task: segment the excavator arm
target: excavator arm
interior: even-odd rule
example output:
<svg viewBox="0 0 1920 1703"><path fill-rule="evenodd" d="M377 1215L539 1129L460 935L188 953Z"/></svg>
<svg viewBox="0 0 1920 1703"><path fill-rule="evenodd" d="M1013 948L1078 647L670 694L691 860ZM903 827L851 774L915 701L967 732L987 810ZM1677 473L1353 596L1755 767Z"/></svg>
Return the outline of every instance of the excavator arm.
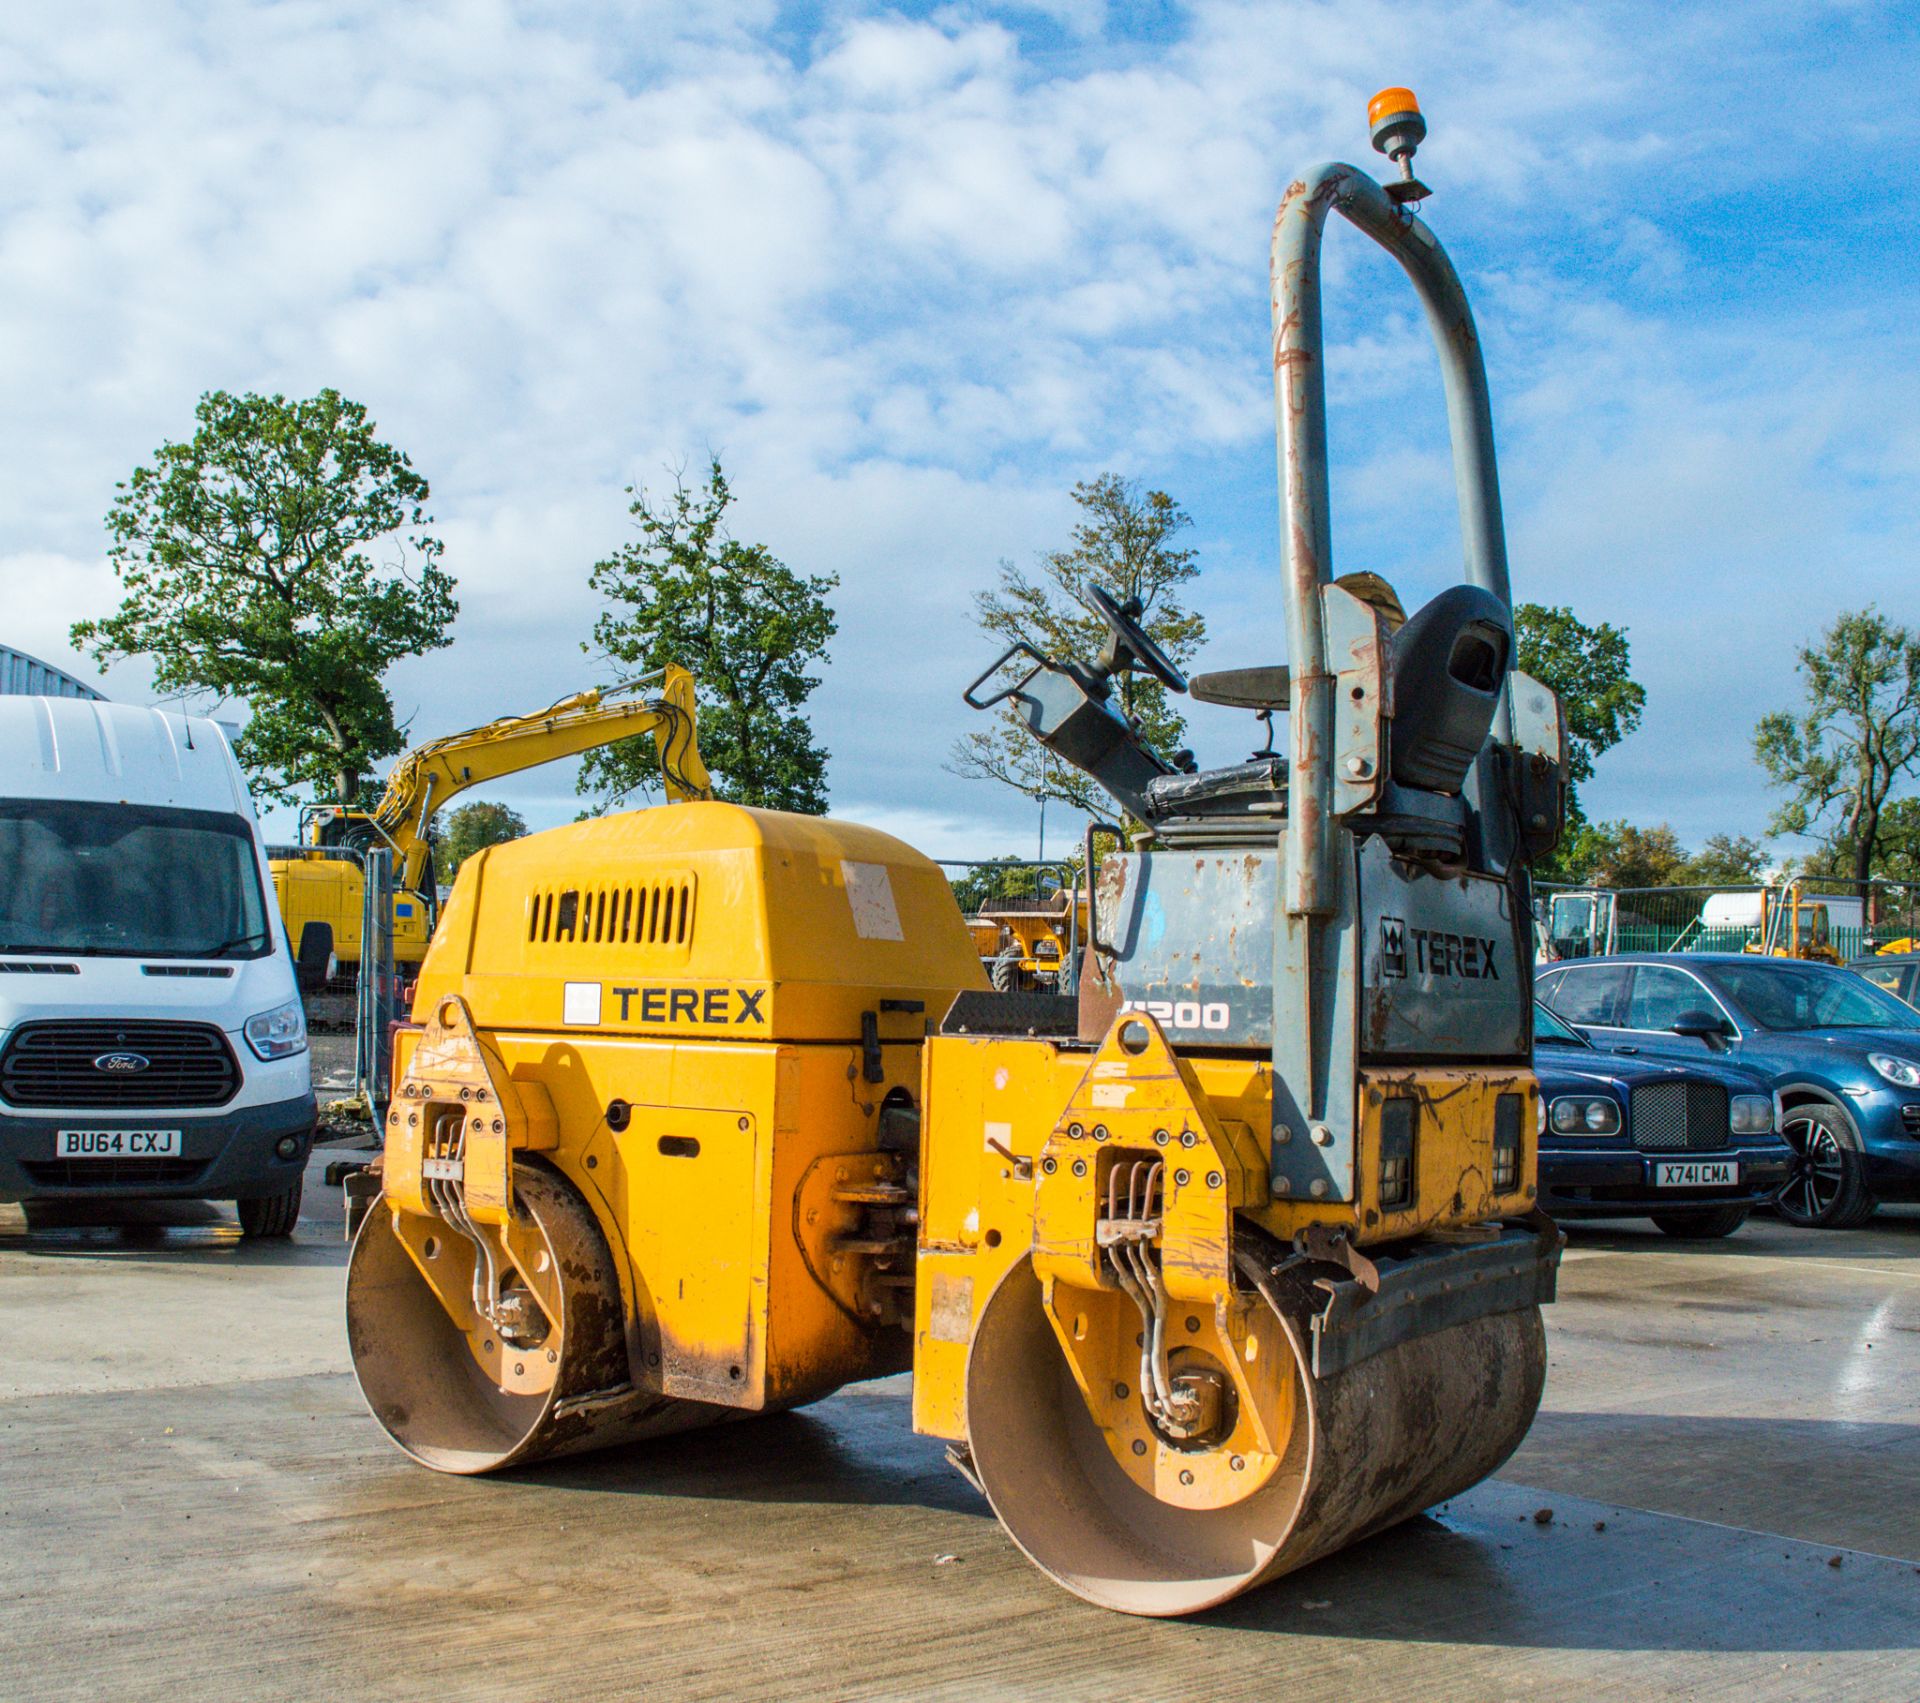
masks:
<svg viewBox="0 0 1920 1703"><path fill-rule="evenodd" d="M662 672L610 687L576 693L534 714L508 717L427 743L405 753L391 774L372 823L396 850L398 886L418 891L426 878L428 859L427 830L434 814L466 790L517 772L638 735L651 734L657 745L666 792L672 803L711 797L711 780L697 749L694 680L688 671L669 664Z"/></svg>

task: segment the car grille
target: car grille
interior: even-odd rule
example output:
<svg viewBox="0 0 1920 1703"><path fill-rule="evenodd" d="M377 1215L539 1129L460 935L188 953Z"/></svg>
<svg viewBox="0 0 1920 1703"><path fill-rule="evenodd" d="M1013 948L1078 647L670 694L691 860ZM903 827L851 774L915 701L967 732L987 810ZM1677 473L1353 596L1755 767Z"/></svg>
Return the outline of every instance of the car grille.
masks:
<svg viewBox="0 0 1920 1703"><path fill-rule="evenodd" d="M1909 1136L1920 1136L1920 1103L1910 1103L1902 1104L1900 1111L1903 1132Z"/></svg>
<svg viewBox="0 0 1920 1703"><path fill-rule="evenodd" d="M208 1024L100 1020L32 1023L17 1029L0 1058L0 1096L14 1107L103 1110L212 1107L224 1104L239 1090L239 1068L222 1032ZM112 1053L129 1053L147 1060L146 1068L121 1074L97 1069L95 1060Z"/></svg>
<svg viewBox="0 0 1920 1703"><path fill-rule="evenodd" d="M22 1168L32 1182L44 1186L70 1188L106 1187L143 1184L152 1185L176 1185L190 1182L206 1169L209 1162L203 1158L148 1159L22 1161Z"/></svg>
<svg viewBox="0 0 1920 1703"><path fill-rule="evenodd" d="M1632 1134L1635 1148L1653 1152L1706 1151L1725 1147L1730 1136L1728 1092L1717 1084L1702 1082L1656 1083L1631 1090Z"/></svg>

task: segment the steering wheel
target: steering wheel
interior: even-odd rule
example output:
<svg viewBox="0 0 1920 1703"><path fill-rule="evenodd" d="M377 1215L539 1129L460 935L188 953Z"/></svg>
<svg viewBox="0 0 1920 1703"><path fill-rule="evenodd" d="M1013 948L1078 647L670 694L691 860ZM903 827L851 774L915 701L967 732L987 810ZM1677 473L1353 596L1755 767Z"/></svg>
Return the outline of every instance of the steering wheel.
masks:
<svg viewBox="0 0 1920 1703"><path fill-rule="evenodd" d="M1125 671L1136 663L1173 691L1185 693L1189 688L1186 676L1139 624L1138 618L1142 611L1138 598L1129 599L1124 605L1103 587L1087 586L1086 599L1107 624L1113 635L1113 655L1108 667L1109 673Z"/></svg>

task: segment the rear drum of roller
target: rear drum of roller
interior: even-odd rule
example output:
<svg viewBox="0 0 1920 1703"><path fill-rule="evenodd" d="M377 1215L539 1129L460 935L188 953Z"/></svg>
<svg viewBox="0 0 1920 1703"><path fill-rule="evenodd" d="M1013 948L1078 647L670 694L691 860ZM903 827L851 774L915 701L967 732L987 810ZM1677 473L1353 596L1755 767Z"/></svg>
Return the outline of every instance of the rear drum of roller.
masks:
<svg viewBox="0 0 1920 1703"><path fill-rule="evenodd" d="M558 1280L560 1319L535 1348L520 1350L505 1342L481 1319L455 1320L442 1304L403 1245L384 1199L373 1204L355 1240L348 1271L347 1310L350 1346L358 1384L376 1420L399 1447L424 1465L449 1473L477 1475L555 1455L666 1434L737 1417L734 1410L634 1389L630 1380L623 1304L613 1257L588 1205L562 1175L524 1159L515 1168L515 1212L531 1224ZM523 1375L509 1388L508 1368Z"/></svg>

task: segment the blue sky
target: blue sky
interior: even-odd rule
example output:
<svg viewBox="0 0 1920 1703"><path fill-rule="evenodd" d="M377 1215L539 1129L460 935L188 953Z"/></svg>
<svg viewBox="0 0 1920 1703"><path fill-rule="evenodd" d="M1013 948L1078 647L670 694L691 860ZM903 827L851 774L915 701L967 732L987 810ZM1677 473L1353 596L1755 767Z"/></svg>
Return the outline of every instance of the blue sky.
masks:
<svg viewBox="0 0 1920 1703"><path fill-rule="evenodd" d="M80 4L0 16L0 367L13 380L0 422L0 639L67 666L67 625L112 603L101 523L115 480L190 421L202 389L347 390L426 471L464 605L454 647L395 670L396 699L422 737L551 700L595 677L578 648L595 614L586 569L626 536L624 486L721 453L739 497L739 527L806 571L839 573L841 636L815 705L837 813L880 822L942 856L1028 846L1032 807L941 766L968 719L957 692L988 655L966 612L1001 558L1028 561L1066 536L1071 482L1111 469L1172 491L1194 515L1211 667L1281 659L1265 263L1271 210L1290 175L1329 154L1366 162L1365 98L1384 83L1415 86L1429 115L1429 215L1468 281L1489 353L1516 593L1627 626L1650 701L1643 730L1603 760L1588 809L1681 832L1760 831L1770 804L1748 744L1756 717L1795 698L1794 649L1841 610L1870 602L1915 622L1920 446L1910 224L1912 115L1920 109L1920 9L1898 4L1589 5L1342 3L942 6L355 4ZM1336 232L1328 256L1337 567L1384 571L1414 600L1453 577L1458 545L1435 370L1407 288L1390 265ZM572 815L571 772L553 768L498 789L538 826ZM1192 729L1203 758L1238 755L1251 724L1204 709ZM104 677L115 696L146 695L137 663Z"/></svg>

